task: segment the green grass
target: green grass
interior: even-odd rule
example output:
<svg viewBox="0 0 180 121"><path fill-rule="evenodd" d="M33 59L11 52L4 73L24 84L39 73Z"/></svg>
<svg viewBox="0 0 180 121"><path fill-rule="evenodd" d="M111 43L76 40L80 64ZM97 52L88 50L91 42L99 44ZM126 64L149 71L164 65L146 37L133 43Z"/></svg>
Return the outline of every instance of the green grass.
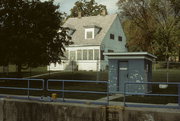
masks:
<svg viewBox="0 0 180 121"><path fill-rule="evenodd" d="M46 70L46 73L49 73L45 76L37 77L46 81L48 79L56 79L75 80L107 80L108 77L107 72L90 72L86 71L70 72L60 72L55 74L51 74L54 72L47 72ZM74 82L70 83L65 82L65 89L68 90L74 90L93 91L104 91L108 90L105 88L107 88L106 84L98 83L72 83ZM77 93L65 93L65 98L85 99L98 99L104 97L105 97L105 95L95 94ZM5 81L0 83L1 86L6 86L23 87L27 87L27 81L26 83L21 81ZM28 93L26 91L16 90L17 91L11 90L0 89L0 93L25 95ZM41 91L36 92L34 91L30 91L30 94L34 96L43 96L41 95L47 96L51 96L52 92L53 94L54 92ZM61 89L63 83L57 82L50 85L50 88L55 89ZM27 71L23 71L22 73L23 77L31 76L30 75L30 73ZM38 69L36 70L32 70L31 74L33 75L34 74L42 74L42 72L41 71L37 71ZM12 72L10 73L9 73L8 77L16 77L16 72ZM40 87L41 85L34 82L30 84L34 86L32 87ZM55 92L56 93L57 93L60 98L63 95L59 92ZM43 74L45 72L44 70ZM3 78L3 73L2 76ZM41 70L40 68L39 70Z"/></svg>
<svg viewBox="0 0 180 121"><path fill-rule="evenodd" d="M173 103L177 103L178 101L178 97L168 96L127 96L126 99L127 102L145 103L156 104L162 104ZM178 89L177 85L167 85L169 86L165 89L161 89L160 90L159 85L152 85L152 94L178 94ZM123 98L118 98L114 100L112 101L122 101L125 99Z"/></svg>
<svg viewBox="0 0 180 121"><path fill-rule="evenodd" d="M178 101L178 97L174 97L162 96L163 97L155 96L130 96L126 97L126 102L142 103L155 104L162 104L173 103L177 103ZM123 101L124 99L125 98L122 98L114 100L115 101Z"/></svg>
<svg viewBox="0 0 180 121"><path fill-rule="evenodd" d="M47 68L46 66L39 67L35 68L31 68L30 70L30 68L25 70L22 69L22 71L21 75L18 75L17 71L16 73L16 66L14 65L9 65L9 72L8 73L4 73L3 70L2 66L0 66L0 78L10 78L25 77L29 77L35 75L41 74L48 73Z"/></svg>
<svg viewBox="0 0 180 121"><path fill-rule="evenodd" d="M167 70L165 69L161 69L160 71L160 69L156 71L153 71L152 75L153 73L153 76L152 81L159 82L166 82L167 80ZM180 82L180 69L170 69L168 73L169 73L169 82Z"/></svg>
<svg viewBox="0 0 180 121"><path fill-rule="evenodd" d="M48 75L44 76L38 77L46 80L49 79L55 79L76 80L108 80L108 72L98 72L86 71L68 72L64 72L60 71L59 73L53 74L52 73L54 72L48 72L46 67L41 67L37 68L33 68L30 74L29 70L24 70L22 73L22 77L27 77L31 75L43 74L44 73L49 73ZM177 102L177 98L173 97L166 97L144 96L146 97L138 96L129 96L128 98L127 96L127 101L132 102L153 103L157 104L162 103L164 104ZM106 91L106 86L105 84L93 83L65 83L65 89L70 90L76 90L95 91ZM67 98L88 99L98 99L106 95L89 94L73 93L65 93L65 97ZM166 69L158 69L157 71L153 71L153 81L158 82L166 82ZM167 89L160 89L157 85L153 85L152 88L153 93L164 93L173 94L177 93L177 87L175 86L170 86L169 85ZM169 82L180 82L180 70L176 69L170 69L169 72ZM27 83L18 82L16 81L12 82L6 81L8 82L0 82L0 85L6 84L6 86L18 86L22 87L27 85ZM20 94L24 95L28 93L24 91L17 91L19 90L14 91L0 90L0 93L16 94ZM42 95L49 96L54 92L49 92L43 91L38 93L31 90L30 94L33 95ZM4 75L1 71L0 76L1 77L16 77L16 72L11 71L8 75ZM55 83L51 85L53 89L61 89L61 83ZM39 84L31 83L35 87L37 87L41 85ZM123 97L115 100L116 101L123 101ZM56 92L60 98L62 94L58 92ZM12 71L14 67L12 65L11 69Z"/></svg>
<svg viewBox="0 0 180 121"><path fill-rule="evenodd" d="M74 80L99 80L103 81L104 79L104 81L108 80L108 73L106 72L100 72L84 71L78 71L74 72L61 72L54 74L50 74L54 72L52 72L51 71L49 75L38 77L40 78L47 79L51 78L52 79L59 79Z"/></svg>
<svg viewBox="0 0 180 121"><path fill-rule="evenodd" d="M39 66L41 67L31 68L32 73L33 72L47 72L47 66ZM16 72L16 66L14 65L9 65L8 67L8 71L11 73L12 72ZM22 70L22 72L29 72L30 70L30 68L29 68L25 70ZM0 67L0 73L4 72L3 71L3 67L1 65Z"/></svg>
<svg viewBox="0 0 180 121"><path fill-rule="evenodd" d="M65 82L65 90L74 90L91 91L104 91L108 90L105 88L107 88L106 84L98 83L85 83L69 82ZM94 94L78 93L65 93L65 98L85 99L98 99L105 96L105 95ZM0 82L1 86L10 87L27 87L27 81L2 81L4 82ZM63 95L59 92L55 92L43 91L30 91L30 94L34 96L43 96L41 95L47 96L51 96L52 93L57 93L60 98ZM2 94L6 93L4 94L26 95L27 93L27 91L23 91L19 90L13 91L15 90L0 89L0 93ZM62 82L51 82L49 86L50 90L51 89L61 90L62 88ZM29 87L34 88L38 88L42 87L40 83L34 81L34 82L29 83L32 85Z"/></svg>
<svg viewBox="0 0 180 121"><path fill-rule="evenodd" d="M156 104L162 104L173 103L177 103L178 99L177 97L173 97L159 96L127 96L126 99L127 102L145 103ZM161 89L160 90L159 85L152 85L152 94L178 94L178 89L177 85L167 85L169 86L165 89ZM152 80L154 82L166 82L167 80L167 70L165 69L158 69L157 71L153 71L153 75ZM170 69L168 73L169 73L169 82L180 82L180 70L176 69ZM114 100L112 101L123 101L124 98L119 98Z"/></svg>

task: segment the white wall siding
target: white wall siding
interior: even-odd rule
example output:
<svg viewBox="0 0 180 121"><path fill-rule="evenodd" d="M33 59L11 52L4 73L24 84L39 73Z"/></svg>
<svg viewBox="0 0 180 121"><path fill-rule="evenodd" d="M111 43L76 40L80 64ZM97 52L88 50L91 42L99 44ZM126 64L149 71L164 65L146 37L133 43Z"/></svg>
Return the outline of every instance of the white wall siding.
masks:
<svg viewBox="0 0 180 121"><path fill-rule="evenodd" d="M94 71L100 70L101 69L100 66L100 60L96 60L98 61L94 60L91 61L89 60L85 61L77 61L76 63L78 66L78 70ZM54 64L50 64L50 68L48 65L47 70L55 71L66 70L67 65L69 65L69 61L65 61L67 62L61 63L62 64L57 63L56 66ZM72 68L73 68L77 65L74 64ZM70 70L74 70L70 68L69 70L72 71Z"/></svg>
<svg viewBox="0 0 180 121"><path fill-rule="evenodd" d="M65 68L68 64L68 62L63 60L62 61L61 63L54 63L56 64L52 63L51 62L50 67L48 64L47 69L49 72L49 70L56 71L64 70Z"/></svg>
<svg viewBox="0 0 180 121"><path fill-rule="evenodd" d="M68 50L68 60L62 60L62 63L60 64L56 63L56 64L51 63L49 68L49 66L48 65L48 70L51 69L49 70L55 71L60 70L64 70L69 69L67 70L72 70L72 69L77 67L78 70L84 70L91 71L89 70L95 71L100 70L100 61L101 60L96 60L95 58L96 54L95 56L95 50L98 50L99 51L98 53L99 59L100 59L100 46L70 46L72 47L67 47L66 50ZM78 60L77 55L77 50L87 50L87 60ZM92 60L88 60L89 56L88 50L93 50L93 56ZM72 59L70 54L73 50L75 53L76 57ZM83 59L83 55L82 53L82 57Z"/></svg>
<svg viewBox="0 0 180 121"><path fill-rule="evenodd" d="M86 60L88 61L79 61L77 62L78 66L78 70L83 70L92 71L90 70L95 71L100 70L100 61L99 60L95 61L97 60L92 61L88 60L90 61Z"/></svg>

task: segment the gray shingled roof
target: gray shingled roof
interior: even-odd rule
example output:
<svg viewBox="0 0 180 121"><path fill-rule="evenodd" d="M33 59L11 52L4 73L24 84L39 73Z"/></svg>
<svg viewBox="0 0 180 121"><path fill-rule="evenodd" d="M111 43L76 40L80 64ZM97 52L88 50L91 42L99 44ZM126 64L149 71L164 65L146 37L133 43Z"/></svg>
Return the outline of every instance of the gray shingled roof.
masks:
<svg viewBox="0 0 180 121"><path fill-rule="evenodd" d="M86 17L76 18L70 18L65 22L66 23L62 26L71 28L76 29L76 30L72 36L72 41L75 43L72 45L100 45L104 37L108 31L110 27L115 19L117 15L118 14L112 14L114 15L99 16L101 15L95 16ZM97 26L101 28L101 31L96 35L94 39L85 39L85 26Z"/></svg>

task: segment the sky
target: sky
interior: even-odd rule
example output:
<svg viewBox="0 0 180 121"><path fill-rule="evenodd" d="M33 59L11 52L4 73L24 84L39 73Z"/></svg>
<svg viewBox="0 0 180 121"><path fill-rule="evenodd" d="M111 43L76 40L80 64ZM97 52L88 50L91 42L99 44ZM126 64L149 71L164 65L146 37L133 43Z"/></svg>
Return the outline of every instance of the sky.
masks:
<svg viewBox="0 0 180 121"><path fill-rule="evenodd" d="M70 10L74 5L75 2L79 0L55 0L55 3L60 5L60 10L61 12L65 12L69 15L70 14ZM110 14L116 13L118 10L118 6L117 8L116 4L118 0L96 0L97 3L100 4L106 5L109 15ZM44 1L46 0L41 0Z"/></svg>

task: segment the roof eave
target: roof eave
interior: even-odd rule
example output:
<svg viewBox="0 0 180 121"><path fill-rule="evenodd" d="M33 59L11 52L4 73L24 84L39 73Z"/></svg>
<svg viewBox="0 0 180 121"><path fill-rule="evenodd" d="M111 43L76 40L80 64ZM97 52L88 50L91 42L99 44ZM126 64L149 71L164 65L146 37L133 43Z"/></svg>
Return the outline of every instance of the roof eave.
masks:
<svg viewBox="0 0 180 121"><path fill-rule="evenodd" d="M105 56L109 56L110 57L114 56L118 57L116 56L121 57L119 56L123 57L121 56L125 57L129 56L130 57L136 57L147 56L153 59L154 59L158 58L152 54L151 54L147 52L124 52L122 53L104 53Z"/></svg>

